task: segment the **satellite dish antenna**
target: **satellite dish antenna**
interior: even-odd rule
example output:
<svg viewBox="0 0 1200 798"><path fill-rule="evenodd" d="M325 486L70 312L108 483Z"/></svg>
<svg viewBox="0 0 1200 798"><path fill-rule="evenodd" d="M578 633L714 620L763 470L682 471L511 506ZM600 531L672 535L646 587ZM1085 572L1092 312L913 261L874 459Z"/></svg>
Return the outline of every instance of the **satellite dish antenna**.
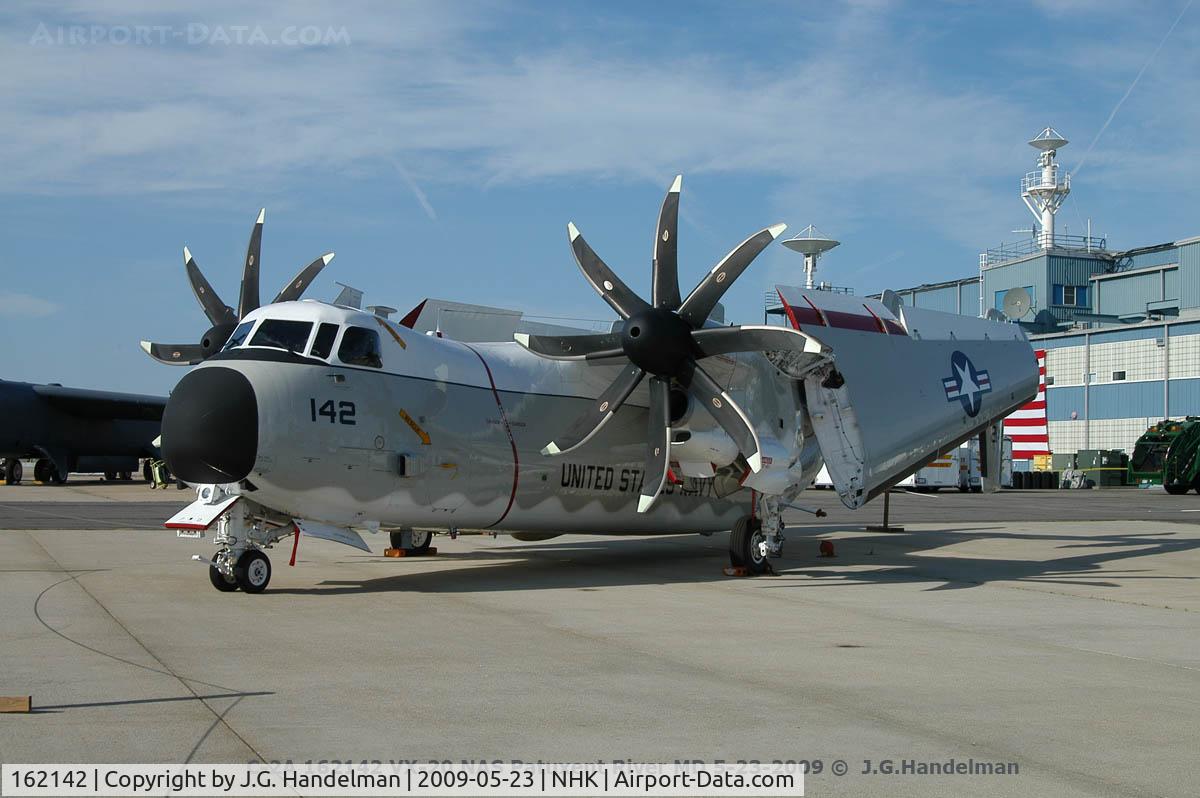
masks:
<svg viewBox="0 0 1200 798"><path fill-rule="evenodd" d="M1043 131L1028 142L1029 145L1043 152L1059 149L1069 143L1064 137L1051 127L1046 127Z"/></svg>
<svg viewBox="0 0 1200 798"><path fill-rule="evenodd" d="M806 289L810 290L814 288L814 276L816 269L816 261L822 254L839 245L839 241L827 237L810 224L796 236L782 242L784 247L805 255Z"/></svg>
<svg viewBox="0 0 1200 798"><path fill-rule="evenodd" d="M1032 299L1028 290L1022 287L1009 289L1004 295L1002 304L1004 313L1009 319L1018 320L1024 317L1032 308Z"/></svg>

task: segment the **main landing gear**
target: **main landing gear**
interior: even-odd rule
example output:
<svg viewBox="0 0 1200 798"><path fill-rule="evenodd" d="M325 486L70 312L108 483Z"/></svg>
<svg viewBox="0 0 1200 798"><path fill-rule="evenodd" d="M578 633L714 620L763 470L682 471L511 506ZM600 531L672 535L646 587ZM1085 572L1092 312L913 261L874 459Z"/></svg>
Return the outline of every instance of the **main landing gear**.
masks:
<svg viewBox="0 0 1200 798"><path fill-rule="evenodd" d="M433 533L428 530L393 530L389 534L391 548L401 550L408 556L418 556L428 553L433 539Z"/></svg>
<svg viewBox="0 0 1200 798"><path fill-rule="evenodd" d="M730 534L729 545L730 562L734 572L741 572L747 575L759 575L773 572L769 558L781 556L784 542L782 515L783 500L777 496L761 496L757 502L757 514L744 516L736 522Z"/></svg>
<svg viewBox="0 0 1200 798"><path fill-rule="evenodd" d="M21 462L18 458L11 458L4 461L3 466L3 480L6 485L19 485L23 477L23 466Z"/></svg>
<svg viewBox="0 0 1200 798"><path fill-rule="evenodd" d="M57 485L62 485L66 483L68 475L60 472L56 465L49 458L43 458L36 461L34 471L34 477L36 481Z"/></svg>

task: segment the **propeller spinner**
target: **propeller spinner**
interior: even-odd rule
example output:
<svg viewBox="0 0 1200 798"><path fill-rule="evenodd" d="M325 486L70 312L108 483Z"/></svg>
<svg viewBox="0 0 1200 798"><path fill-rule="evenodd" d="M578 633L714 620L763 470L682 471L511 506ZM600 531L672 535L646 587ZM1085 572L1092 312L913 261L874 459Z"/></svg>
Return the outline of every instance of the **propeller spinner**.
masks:
<svg viewBox="0 0 1200 798"><path fill-rule="evenodd" d="M197 344L163 344L141 341L141 348L154 359L172 365L194 365L216 354L225 344L243 317L260 306L259 287L261 245L265 209L261 209L251 233L244 264L237 311L224 303L200 270L187 247L183 251L186 272L194 293L211 325ZM297 300L321 271L335 256L329 251L305 267L277 294L272 303Z"/></svg>
<svg viewBox="0 0 1200 798"><path fill-rule="evenodd" d="M794 348L796 332L783 328L717 327L705 329L704 324L723 295L760 252L784 231L784 223L768 227L747 238L720 261L684 300L680 298L677 263L678 210L682 176L675 177L661 208L655 237L652 270L652 300L649 304L624 284L587 243L573 223L567 225L571 248L585 278L624 321L620 333L570 336L516 336L518 341L536 354L553 359L580 360L627 359L628 366L571 427L542 450L546 456L567 453L586 443L605 425L649 373L649 401L645 476L637 511L648 512L660 495L669 467L671 427L670 401L672 385L678 385L695 399L733 439L753 472L762 470L761 446L753 426L741 408L701 366L700 359L719 354Z"/></svg>

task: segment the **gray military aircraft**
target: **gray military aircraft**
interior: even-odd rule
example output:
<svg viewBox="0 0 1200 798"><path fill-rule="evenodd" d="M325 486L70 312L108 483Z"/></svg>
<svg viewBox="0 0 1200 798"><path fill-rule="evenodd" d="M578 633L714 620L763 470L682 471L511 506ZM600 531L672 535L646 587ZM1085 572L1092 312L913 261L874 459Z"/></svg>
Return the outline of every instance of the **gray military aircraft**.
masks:
<svg viewBox="0 0 1200 798"><path fill-rule="evenodd" d="M109 392L0 380L0 458L4 459L3 478L6 484L19 484L24 476L21 458L36 458L34 478L39 481L63 485L71 472L105 472L107 479L129 479L138 468L139 458L159 456L153 442L159 435L160 422L167 399L163 397Z"/></svg>
<svg viewBox="0 0 1200 798"><path fill-rule="evenodd" d="M719 298L785 227L769 226L746 239L716 264L685 298L677 280L677 225L680 179L676 178L663 203L655 233L650 301L634 293L569 224L568 239L583 276L620 319L610 334L517 337L516 342L468 343L417 332L367 312L309 300L257 305L257 290L224 347L183 377L163 415L163 453L173 473L198 487L198 499L166 523L195 534L217 525L209 580L220 591L262 592L272 578L266 548L302 533L369 550L360 533L386 531L404 548L427 547L431 532L488 530L536 540L570 532L608 535L731 531L730 561L752 573L762 573L784 545L782 513L825 463L844 505L855 509L962 440L983 433L990 448L998 441L997 421L1035 394L1038 376L1034 353L1018 325L904 307L891 292L881 301L780 286L789 326L720 326L709 318Z"/></svg>

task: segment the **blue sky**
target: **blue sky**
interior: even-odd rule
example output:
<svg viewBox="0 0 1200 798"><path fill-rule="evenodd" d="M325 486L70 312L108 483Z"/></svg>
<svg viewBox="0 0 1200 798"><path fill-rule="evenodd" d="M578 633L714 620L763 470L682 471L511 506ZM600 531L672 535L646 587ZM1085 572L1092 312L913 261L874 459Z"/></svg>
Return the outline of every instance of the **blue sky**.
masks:
<svg viewBox="0 0 1200 798"><path fill-rule="evenodd" d="M1032 222L1016 188L1034 159L1025 141L1049 124L1072 140L1060 159L1078 174L1058 224L1076 234L1088 219L1119 248L1199 235L1200 13L1184 0L991 2L711 3L291 3L252 9L240 2L172 3L108 1L0 5L0 339L0 377L122 390L166 392L184 371L151 362L137 341L194 342L207 326L184 277L181 249L186 243L225 301L236 305L240 262L254 216L266 206L262 292L270 297L297 269L328 249L338 255L307 295L331 299L338 279L366 290L367 300L407 309L428 296L522 308L533 314L608 320L610 312L583 281L570 255L564 227L573 219L600 254L639 291L648 292L651 234L662 195L675 173L684 173L680 250L683 291L747 234L781 220L797 231L812 222L844 244L822 262L823 278L861 293L970 275L980 253ZM801 281L800 257L777 246L766 252L727 297L731 320L758 321L764 292L776 283Z"/></svg>

